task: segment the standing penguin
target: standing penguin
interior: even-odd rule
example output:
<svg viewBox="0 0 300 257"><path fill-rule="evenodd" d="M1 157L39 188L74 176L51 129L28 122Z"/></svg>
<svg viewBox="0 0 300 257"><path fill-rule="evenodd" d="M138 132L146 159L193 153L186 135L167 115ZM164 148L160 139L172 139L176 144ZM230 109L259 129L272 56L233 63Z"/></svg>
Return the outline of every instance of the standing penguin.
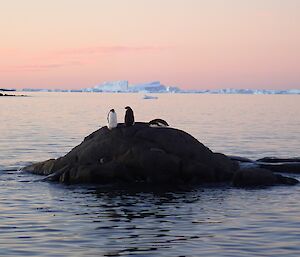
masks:
<svg viewBox="0 0 300 257"><path fill-rule="evenodd" d="M107 119L108 123L107 126L109 130L110 128L110 130L117 127L117 115L114 109L111 109L108 114Z"/></svg>
<svg viewBox="0 0 300 257"><path fill-rule="evenodd" d="M126 127L134 125L134 117L133 110L128 106L126 106L125 109L126 109L125 118L125 126L128 126Z"/></svg>

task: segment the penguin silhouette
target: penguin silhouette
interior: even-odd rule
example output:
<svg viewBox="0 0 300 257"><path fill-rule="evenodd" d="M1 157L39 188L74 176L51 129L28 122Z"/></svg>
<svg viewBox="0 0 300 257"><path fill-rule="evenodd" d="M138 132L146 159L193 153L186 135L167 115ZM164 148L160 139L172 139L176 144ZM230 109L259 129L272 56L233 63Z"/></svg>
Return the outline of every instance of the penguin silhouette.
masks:
<svg viewBox="0 0 300 257"><path fill-rule="evenodd" d="M126 124L124 125L128 127L134 125L134 117L133 110L128 106L125 107L126 110L124 123Z"/></svg>
<svg viewBox="0 0 300 257"><path fill-rule="evenodd" d="M108 129L113 130L111 129L116 128L118 123L117 122L117 115L114 109L111 109L108 114L107 119L108 123L107 125Z"/></svg>
<svg viewBox="0 0 300 257"><path fill-rule="evenodd" d="M159 127L166 127L170 125L164 120L159 118L157 119L155 119L151 120L148 124L150 125L148 126Z"/></svg>

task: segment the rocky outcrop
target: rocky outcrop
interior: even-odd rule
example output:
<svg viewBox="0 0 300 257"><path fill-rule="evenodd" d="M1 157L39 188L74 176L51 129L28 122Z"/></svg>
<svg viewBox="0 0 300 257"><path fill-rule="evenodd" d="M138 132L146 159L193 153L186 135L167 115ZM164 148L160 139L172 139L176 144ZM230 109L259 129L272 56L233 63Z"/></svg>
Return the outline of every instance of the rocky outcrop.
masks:
<svg viewBox="0 0 300 257"><path fill-rule="evenodd" d="M287 173L291 173L300 174L300 158L287 158L265 157L254 161L243 157L235 156L227 156L232 160L237 161L239 162L241 166L245 166L253 168L259 168L266 169L270 170L274 172Z"/></svg>
<svg viewBox="0 0 300 257"><path fill-rule="evenodd" d="M155 185L197 184L227 182L239 186L244 186L284 184L293 184L286 180L280 179L270 171L246 171L241 170L237 161L231 160L223 154L213 152L193 137L185 132L177 129L166 127L150 127L148 123L137 122L134 126L126 127L119 123L117 128L110 130L106 127L102 127L85 138L83 142L64 156L57 159L52 159L25 167L23 170L46 176L45 180L58 181L64 183L94 183L105 184L118 183L135 184L145 183Z"/></svg>
<svg viewBox="0 0 300 257"><path fill-rule="evenodd" d="M257 164L262 168L268 169L273 171L276 172L289 173L293 173L300 174L300 158L280 158L270 157L266 157L256 161Z"/></svg>
<svg viewBox="0 0 300 257"><path fill-rule="evenodd" d="M283 176L279 174L276 174L269 170L260 168L244 168L246 169L241 169L236 172L233 178L232 182L234 186L241 187L262 186L270 186L274 185L281 184L293 185L298 183L299 182L295 179Z"/></svg>

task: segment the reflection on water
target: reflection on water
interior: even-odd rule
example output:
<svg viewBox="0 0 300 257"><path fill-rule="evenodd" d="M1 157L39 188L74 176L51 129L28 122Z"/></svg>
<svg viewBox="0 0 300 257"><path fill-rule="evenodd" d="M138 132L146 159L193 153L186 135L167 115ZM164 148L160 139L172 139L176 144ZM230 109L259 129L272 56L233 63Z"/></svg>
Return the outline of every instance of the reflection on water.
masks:
<svg viewBox="0 0 300 257"><path fill-rule="evenodd" d="M34 181L36 176L11 171L1 173L1 201L0 249L2 255L77 256L89 255L94 256L126 256L130 255L141 256L243 256L282 255L295 256L300 251L299 240L300 233L298 229L300 224L299 214L299 186L293 187L279 187L247 190L219 187L201 187L175 191L148 191L117 189L113 191L106 187L86 186L67 186Z"/></svg>
<svg viewBox="0 0 300 257"><path fill-rule="evenodd" d="M227 96L205 95L161 95L156 101L143 101L141 95L135 94L116 95L104 94L76 94L36 93L34 97L1 99L0 104L1 115L0 134L0 248L1 256L130 256L292 256L299 256L300 250L299 185L292 187L279 187L245 190L228 187L205 187L158 190L114 188L89 186L67 186L54 183L35 182L38 176L20 172L19 168L27 163L60 156L82 141L84 137L105 123L106 112L113 107L121 120L125 105L132 105L138 120L148 120L158 117L166 119L171 125L188 131L214 150L254 158L270 155L283 156L299 156L299 122L300 112L298 96Z"/></svg>

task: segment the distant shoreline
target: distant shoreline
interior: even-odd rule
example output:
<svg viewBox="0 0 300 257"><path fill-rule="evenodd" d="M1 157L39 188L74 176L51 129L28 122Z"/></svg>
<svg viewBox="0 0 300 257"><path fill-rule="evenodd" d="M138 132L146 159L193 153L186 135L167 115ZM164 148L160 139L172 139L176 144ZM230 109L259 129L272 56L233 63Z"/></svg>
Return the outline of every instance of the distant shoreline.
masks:
<svg viewBox="0 0 300 257"><path fill-rule="evenodd" d="M6 97L28 97L28 95L21 95L7 94L0 93L0 98L1 96Z"/></svg>
<svg viewBox="0 0 300 257"><path fill-rule="evenodd" d="M16 91L16 89L12 89L0 88L0 91L8 92L12 92Z"/></svg>
<svg viewBox="0 0 300 257"><path fill-rule="evenodd" d="M58 89L60 88L52 89L34 88L12 89L8 89L0 88L0 92L3 91L2 96L19 96L17 95L4 94L4 92L52 92L75 93L129 93L152 94L205 94L210 95L214 94L225 95L300 95L300 89L237 89L232 88L216 89L211 89L195 90L191 89L187 90L182 89L173 87L171 89L160 84L154 85L150 83L152 86L140 88L136 87L130 87L122 88L111 86L113 87L96 87L92 88L70 89Z"/></svg>
<svg viewBox="0 0 300 257"><path fill-rule="evenodd" d="M210 95L300 95L300 89L298 90L242 90L210 90L196 91L190 90L184 91L184 90L177 92L164 92L142 91L94 91L78 90L52 89L22 89L17 92L28 92L33 93L37 92L52 93L100 93L106 93L115 94L122 93L127 94L125 93L140 94L157 94L161 95L166 94L189 94Z"/></svg>

